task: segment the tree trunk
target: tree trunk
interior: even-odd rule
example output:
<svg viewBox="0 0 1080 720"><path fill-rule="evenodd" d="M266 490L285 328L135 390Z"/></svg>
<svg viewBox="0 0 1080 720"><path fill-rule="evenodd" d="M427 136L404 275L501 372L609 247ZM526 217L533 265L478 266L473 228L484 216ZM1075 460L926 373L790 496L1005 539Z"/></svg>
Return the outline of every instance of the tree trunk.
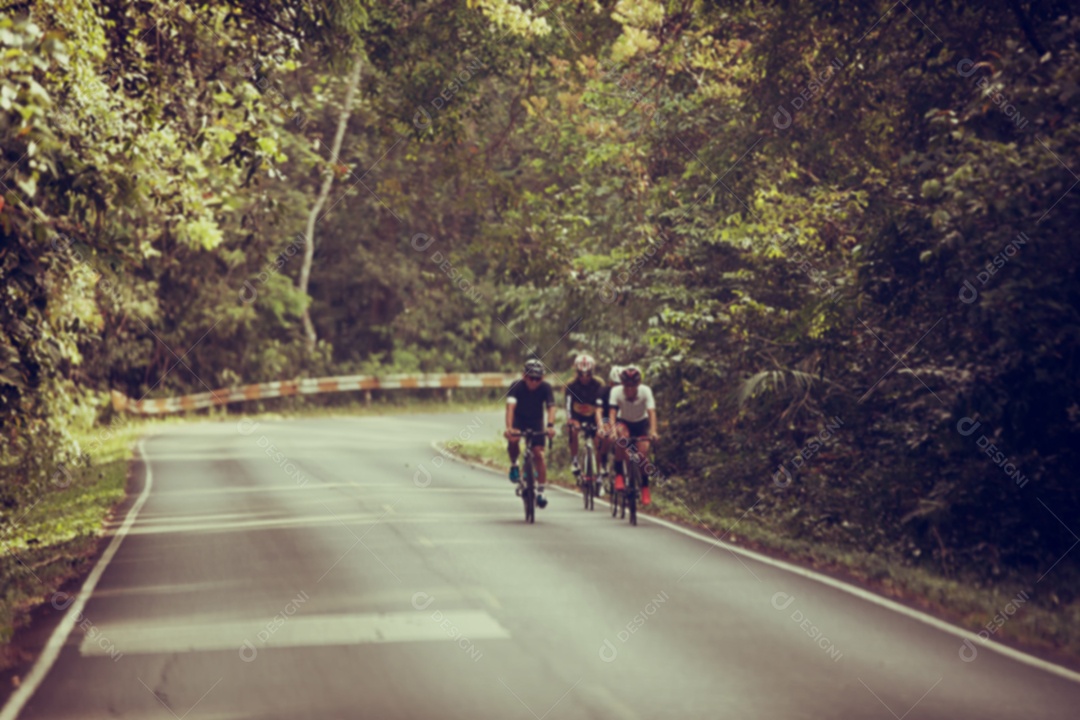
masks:
<svg viewBox="0 0 1080 720"><path fill-rule="evenodd" d="M351 113L353 100L359 84L361 68L361 59L359 55L354 61L336 131L330 151L327 169L316 200L309 213L304 235L305 249L298 286L301 292L307 296L314 251L314 232L319 215L329 196L335 173L335 166L340 164L339 156L344 136ZM302 317L306 346L309 356L313 353L317 337L310 315L310 297L309 304L305 309Z"/></svg>

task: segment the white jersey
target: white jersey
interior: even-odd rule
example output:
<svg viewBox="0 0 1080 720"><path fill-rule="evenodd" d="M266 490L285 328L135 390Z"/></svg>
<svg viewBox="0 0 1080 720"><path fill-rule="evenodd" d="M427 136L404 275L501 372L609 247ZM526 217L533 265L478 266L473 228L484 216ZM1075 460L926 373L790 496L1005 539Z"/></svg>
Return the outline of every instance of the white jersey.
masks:
<svg viewBox="0 0 1080 720"><path fill-rule="evenodd" d="M611 392L609 402L611 408L617 409L617 418L632 422L637 422L647 419L649 410L655 410L655 402L653 394L649 386L643 384L638 386L636 397L632 400L627 399L623 385L615 386Z"/></svg>

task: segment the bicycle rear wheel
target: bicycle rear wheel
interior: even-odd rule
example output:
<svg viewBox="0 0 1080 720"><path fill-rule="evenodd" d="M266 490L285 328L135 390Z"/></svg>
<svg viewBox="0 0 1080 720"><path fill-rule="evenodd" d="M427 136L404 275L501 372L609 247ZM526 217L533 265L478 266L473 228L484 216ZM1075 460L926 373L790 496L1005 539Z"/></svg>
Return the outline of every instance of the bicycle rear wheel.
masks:
<svg viewBox="0 0 1080 720"><path fill-rule="evenodd" d="M626 500L629 507L630 517L630 524L636 526L637 522L637 498L641 482L640 475L640 466L635 457L628 460L629 464L628 471L629 481Z"/></svg>
<svg viewBox="0 0 1080 720"><path fill-rule="evenodd" d="M531 458L527 458L525 464L524 470L525 484L525 488L522 494L525 507L525 519L526 523L535 523L535 483Z"/></svg>
<svg viewBox="0 0 1080 720"><path fill-rule="evenodd" d="M579 486L580 486L583 499L584 509L589 510L589 479L588 458L585 443L587 440L582 439L577 458L579 473L577 480Z"/></svg>
<svg viewBox="0 0 1080 720"><path fill-rule="evenodd" d="M597 494L597 478L595 457L592 445L590 444L586 446L584 470L584 483L583 492L585 508L590 511L594 510L594 500ZM586 438L586 443L591 443L591 438Z"/></svg>

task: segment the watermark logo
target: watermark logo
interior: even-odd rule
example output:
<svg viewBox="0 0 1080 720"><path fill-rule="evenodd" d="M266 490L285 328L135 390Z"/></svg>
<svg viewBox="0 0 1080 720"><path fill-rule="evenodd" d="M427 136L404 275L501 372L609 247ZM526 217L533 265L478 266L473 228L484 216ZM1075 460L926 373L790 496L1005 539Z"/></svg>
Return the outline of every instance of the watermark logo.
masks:
<svg viewBox="0 0 1080 720"><path fill-rule="evenodd" d="M978 632L978 637L984 646L996 632L1031 598L1025 591L1020 591L1006 606L996 613L992 619L985 624L984 628ZM963 662L972 662L978 657L978 649L970 639L965 639L959 649L958 654Z"/></svg>
<svg viewBox="0 0 1080 720"><path fill-rule="evenodd" d="M626 286L632 278L638 274L641 270L670 239L664 236L658 241L651 238L646 238L648 247L634 258L630 264L623 270L613 276L611 281L606 281L601 284L600 291L602 301L609 304L613 302L620 296L616 288L616 283L622 286Z"/></svg>
<svg viewBox="0 0 1080 720"><path fill-rule="evenodd" d="M844 654L824 635L823 631L808 618L803 611L796 607L791 613L790 617L810 639L830 657L834 662L838 662ZM771 599L771 605L778 611L785 612L796 600L795 596L782 591L774 594Z"/></svg>
<svg viewBox="0 0 1080 720"><path fill-rule="evenodd" d="M1002 113L1012 121L1016 128L1023 129L1027 126L1028 122L1011 102L1008 97L1001 92L1002 85L993 81L984 75L975 80L975 85L983 91L985 97L989 97ZM992 71L992 67L989 63L983 62L977 63L968 58L963 58L957 64L956 69L958 74L962 77L968 78L975 74L979 68L986 68Z"/></svg>
<svg viewBox="0 0 1080 720"><path fill-rule="evenodd" d="M773 595L771 603L776 610L783 611L793 603L795 599L794 596L784 592L778 592Z"/></svg>
<svg viewBox="0 0 1080 720"><path fill-rule="evenodd" d="M249 436L259 427L260 423L250 418L244 417L237 422L237 431L242 435Z"/></svg>
<svg viewBox="0 0 1080 720"><path fill-rule="evenodd" d="M1014 480L1017 487L1023 487L1027 484L1029 479L1022 473L1016 463L1009 458L984 434L980 434L976 442L977 447L985 452L994 464L1003 470L1008 477ZM968 437L973 435L983 424L969 417L964 417L956 424L957 431L961 436Z"/></svg>
<svg viewBox="0 0 1080 720"><path fill-rule="evenodd" d="M456 435L445 443L445 447L439 449L439 455L435 455L428 461L434 469L440 469L447 460L454 457L454 449L463 442L471 439L484 424L483 420L478 417L474 416L466 427L462 428ZM424 463L420 463L413 475L413 482L416 487L425 488L431 485L434 476Z"/></svg>
<svg viewBox="0 0 1080 720"><path fill-rule="evenodd" d="M435 608L430 615L430 619L440 627L474 662L478 662L483 656L482 652L464 633L452 620L445 616L441 610ZM425 611L435 602L435 597L426 592L418 591L412 597L412 606L418 611Z"/></svg>
<svg viewBox="0 0 1080 720"><path fill-rule="evenodd" d="M263 452L291 478L295 479L298 486L304 487L308 483L308 478L294 465L292 461L271 442L267 436L263 435L256 441L257 446L265 451Z"/></svg>
<svg viewBox="0 0 1080 720"><path fill-rule="evenodd" d="M824 70L806 84L791 101L792 110L796 113L823 92L837 71L843 67L843 63L838 59L834 59ZM783 103L778 106L773 116L773 122L775 127L780 130L785 130L791 126L793 121L793 113L788 111Z"/></svg>
<svg viewBox="0 0 1080 720"><path fill-rule="evenodd" d="M985 287L992 277L1012 259L1029 240L1025 233L1020 232L1015 239L1006 244L1002 250L995 255L975 277L981 287ZM980 292L970 280L964 279L959 292L959 299L966 304L974 303Z"/></svg>
<svg viewBox="0 0 1080 720"><path fill-rule="evenodd" d="M478 59L474 59L456 73L444 88L430 103L434 113L440 112L465 86L471 79L478 75L480 70L487 70L487 65ZM422 106L418 106L412 118L412 125L419 130L425 130L433 125L433 114Z"/></svg>
<svg viewBox="0 0 1080 720"><path fill-rule="evenodd" d="M414 608L421 611L427 609L434 601L434 597L428 593L420 591L413 595L412 602Z"/></svg>
<svg viewBox="0 0 1080 720"><path fill-rule="evenodd" d="M626 644L631 638L636 633L659 611L659 606L668 601L669 597L665 591L661 591L638 613L621 629L615 635L621 644ZM598 651L598 655L603 662L608 663L613 662L619 654L618 648L609 638L605 638Z"/></svg>
<svg viewBox="0 0 1080 720"><path fill-rule="evenodd" d="M308 601L309 597L306 592L302 591L294 598L257 633L257 644L246 637L237 651L242 662L250 663L257 659L259 646L265 646L271 637L295 614L299 611L301 605Z"/></svg>
<svg viewBox="0 0 1080 720"><path fill-rule="evenodd" d="M76 616L76 626L83 630L87 640L96 643L115 663L124 655L120 653L114 643L107 638L95 624L79 612ZM74 595L64 592L55 592L52 597L51 603L55 609L63 611L68 609L76 599Z"/></svg>
<svg viewBox="0 0 1080 720"><path fill-rule="evenodd" d="M245 281L238 292L239 299L245 304L252 304L258 298L258 287L268 282L273 275L279 272L284 266L299 250L306 243L303 233L297 233L293 241L272 261L257 275L254 281Z"/></svg>
<svg viewBox="0 0 1080 720"><path fill-rule="evenodd" d="M479 302L484 298L468 279L455 267L451 261L437 250L429 254L429 259L450 279L452 284L464 292L465 296L475 303ZM409 243L416 252L426 252L436 240L426 233L417 233L412 236Z"/></svg>
<svg viewBox="0 0 1080 720"><path fill-rule="evenodd" d="M600 289L600 298L603 303L610 304L616 301L619 295L618 291L612 282L602 282Z"/></svg>
<svg viewBox="0 0 1080 720"><path fill-rule="evenodd" d="M810 438L803 447L791 460L781 463L771 477L773 483L776 487L783 488L789 487L793 481L792 469L798 470L824 447L826 442L834 436L836 431L843 425L843 421L838 417L834 416L818 434Z"/></svg>
<svg viewBox="0 0 1080 720"><path fill-rule="evenodd" d="M73 477L71 473L64 463L59 463L51 478L51 483L55 488L64 489L70 486L73 481Z"/></svg>

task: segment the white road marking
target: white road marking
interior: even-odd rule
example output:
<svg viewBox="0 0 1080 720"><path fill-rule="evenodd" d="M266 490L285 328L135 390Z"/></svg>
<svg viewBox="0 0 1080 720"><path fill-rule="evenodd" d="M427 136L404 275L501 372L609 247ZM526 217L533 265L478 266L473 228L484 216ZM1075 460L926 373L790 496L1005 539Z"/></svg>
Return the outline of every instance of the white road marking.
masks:
<svg viewBox="0 0 1080 720"><path fill-rule="evenodd" d="M68 638L82 614L87 602L109 563L115 555L148 497L153 484L153 478L150 463L144 447L144 441L140 440L137 445L145 467L145 482L142 492L128 513L124 521L80 589L78 595L68 608L66 613L49 638L42 652L21 685L10 697L0 714L0 720L15 720L25 705L40 685L55 662Z"/></svg>
<svg viewBox="0 0 1080 720"><path fill-rule="evenodd" d="M181 516L172 521L161 519L151 523L141 523L131 531L131 535L145 535L199 532L235 532L303 527L339 526L344 522L350 527L385 524L433 524L446 525L504 520L506 512L498 511L483 513L459 513L438 511L429 513L410 513L406 515L396 515L391 519L368 513L354 513L335 517L331 515L315 515L264 519L253 513L251 520L235 520L224 522L188 522Z"/></svg>
<svg viewBox="0 0 1080 720"><path fill-rule="evenodd" d="M413 610L405 612L305 616L295 615L284 619L284 625L274 628L264 621L247 619L196 624L174 623L131 622L107 623L98 626L99 633L124 654L163 654L230 650L239 652L246 642L258 650L294 647L316 647L381 643L432 642L510 638L510 632L484 610ZM78 649L82 656L107 656L110 650L86 636Z"/></svg>

